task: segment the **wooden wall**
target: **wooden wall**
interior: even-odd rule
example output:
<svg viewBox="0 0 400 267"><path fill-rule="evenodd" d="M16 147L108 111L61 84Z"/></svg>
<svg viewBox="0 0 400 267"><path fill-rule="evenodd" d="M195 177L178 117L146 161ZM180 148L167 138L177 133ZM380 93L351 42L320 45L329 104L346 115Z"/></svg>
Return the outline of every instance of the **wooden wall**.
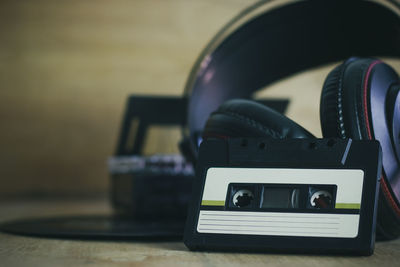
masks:
<svg viewBox="0 0 400 267"><path fill-rule="evenodd" d="M126 97L130 94L180 95L191 66L201 50L216 31L243 8L254 2L250 0L218 1L153 0L117 1L98 0L48 1L4 1L0 2L0 190L1 196L17 194L74 194L106 192L108 188L108 180L106 164L107 157L113 153ZM179 131L173 131L173 143L179 138ZM163 151L163 142L158 142L157 150ZM164 136L157 136L162 140L169 140Z"/></svg>
<svg viewBox="0 0 400 267"><path fill-rule="evenodd" d="M131 94L180 95L191 67L200 51L219 28L246 6L252 4L256 0L190 0L143 0L127 1L87 0L53 1L48 0L24 1L1 0L0 8L0 196L31 195L62 195L103 194L108 191L107 158L113 153L126 97ZM309 93L302 94L289 110L289 115L301 121L314 133L319 134L318 115L319 92L324 76L331 67L327 67L278 84L266 93L261 91L260 95L293 96L299 84L307 87ZM152 134L152 141L148 151L173 151L180 134L177 129L166 133L156 129ZM293 88L281 93L283 87Z"/></svg>

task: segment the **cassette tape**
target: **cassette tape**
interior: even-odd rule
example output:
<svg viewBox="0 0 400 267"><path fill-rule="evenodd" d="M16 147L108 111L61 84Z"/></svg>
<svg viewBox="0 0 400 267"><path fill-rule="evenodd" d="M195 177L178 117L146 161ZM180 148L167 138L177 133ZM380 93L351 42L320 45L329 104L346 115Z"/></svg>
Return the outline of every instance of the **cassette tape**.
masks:
<svg viewBox="0 0 400 267"><path fill-rule="evenodd" d="M359 141L348 139L311 139L267 140L249 138L245 139L211 140L204 141L201 145L190 207L185 229L184 242L190 250L254 251L271 252L278 251L308 253L350 253L364 255L371 255L374 249L377 206L381 168L381 149L378 141Z"/></svg>

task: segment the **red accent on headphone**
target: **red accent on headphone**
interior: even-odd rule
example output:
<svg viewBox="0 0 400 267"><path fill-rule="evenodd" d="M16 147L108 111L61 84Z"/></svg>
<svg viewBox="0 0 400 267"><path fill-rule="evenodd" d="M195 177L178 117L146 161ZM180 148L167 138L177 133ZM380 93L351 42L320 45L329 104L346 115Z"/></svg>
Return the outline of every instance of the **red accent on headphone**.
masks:
<svg viewBox="0 0 400 267"><path fill-rule="evenodd" d="M364 81L363 96L363 103L364 113L366 124L367 131L369 140L370 139L374 139L372 137L370 124L367 106L367 93L369 82L370 75L372 70L375 65L382 63L383 62L379 60L375 60L377 61L372 62L368 68ZM400 217L400 208L397 204L390 191L386 181L384 178L385 174L382 174L380 181L381 187L386 199L388 199L390 204L393 208L398 216Z"/></svg>

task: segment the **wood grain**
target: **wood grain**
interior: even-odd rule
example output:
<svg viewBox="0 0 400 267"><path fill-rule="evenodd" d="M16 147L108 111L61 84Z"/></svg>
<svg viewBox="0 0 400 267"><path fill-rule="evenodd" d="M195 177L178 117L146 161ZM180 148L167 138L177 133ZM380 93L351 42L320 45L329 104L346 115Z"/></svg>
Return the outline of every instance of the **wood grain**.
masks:
<svg viewBox="0 0 400 267"><path fill-rule="evenodd" d="M310 267L353 266L398 266L400 254L400 239L394 241L377 243L374 255L369 257L349 256L293 255L287 254L249 253L189 252L182 242L138 242L133 240L129 241L87 241L52 239L26 237L0 233L0 266L132 266L275 266L306 266ZM95 214L103 214L111 212L106 200L89 200L81 199L66 201L51 201L25 200L0 203L0 223L9 219L58 215Z"/></svg>
<svg viewBox="0 0 400 267"><path fill-rule="evenodd" d="M210 38L232 17L255 0L215 1L211 0L199 1L169 0L105 1L74 0L70 1L11 1L5 0L0 2L0 196L27 194L34 195L72 195L108 192L107 158L113 153L126 99L129 94L181 95L191 67L197 56ZM177 151L176 144L179 139L179 129L168 133L158 131L151 137L157 142L149 142L148 152L162 152Z"/></svg>

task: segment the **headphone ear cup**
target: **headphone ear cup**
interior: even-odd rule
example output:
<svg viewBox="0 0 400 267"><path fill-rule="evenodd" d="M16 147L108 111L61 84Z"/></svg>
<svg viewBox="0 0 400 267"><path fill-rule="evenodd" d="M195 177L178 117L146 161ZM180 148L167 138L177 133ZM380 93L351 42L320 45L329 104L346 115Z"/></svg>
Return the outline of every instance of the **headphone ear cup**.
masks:
<svg viewBox="0 0 400 267"><path fill-rule="evenodd" d="M323 137L350 138L357 140L366 140L371 139L372 124L369 121L369 115L371 111L367 103L363 103L367 99L363 89L367 88L372 70L377 63L381 63L374 59L367 59L351 58L331 71L327 77L324 83L321 95L320 112L320 118ZM381 189L379 197L377 225L377 239L392 239L400 236L400 217L396 211L399 207L392 195L387 188L386 176L384 168L381 183ZM389 67L384 71L388 71Z"/></svg>
<svg viewBox="0 0 400 267"><path fill-rule="evenodd" d="M213 112L210 116L203 131L203 138L214 137L226 138L235 137L262 137L277 138L281 139L286 138L314 138L314 136L302 127L285 116L257 102L243 99L234 99L226 102L219 107L217 111Z"/></svg>
<svg viewBox="0 0 400 267"><path fill-rule="evenodd" d="M323 136L326 138L351 138L357 140L364 139L368 139L366 120L364 116L362 99L363 80L370 65L377 60L371 59L350 58L342 64L337 67L329 73L324 83L321 95L320 108L320 119Z"/></svg>

